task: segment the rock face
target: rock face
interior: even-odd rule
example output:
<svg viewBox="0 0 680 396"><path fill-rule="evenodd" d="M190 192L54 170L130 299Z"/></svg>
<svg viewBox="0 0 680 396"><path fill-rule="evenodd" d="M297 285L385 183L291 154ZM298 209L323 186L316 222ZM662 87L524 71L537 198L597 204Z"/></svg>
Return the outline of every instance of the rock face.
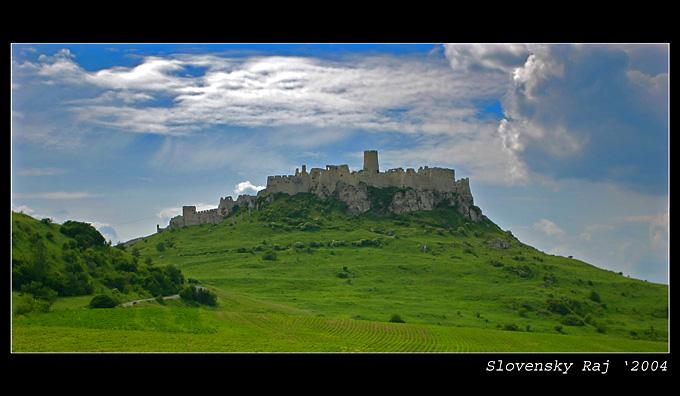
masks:
<svg viewBox="0 0 680 396"><path fill-rule="evenodd" d="M295 175L283 176L268 176L267 187L255 196L241 195L235 202L231 197L221 198L218 208L205 211L196 212L195 207L184 207L182 215L171 219L169 227L208 223L218 223L232 212L235 206L247 206L252 209L257 207L257 198L263 197L270 202L277 193L293 195L300 193L311 193L323 199L333 197L347 205L347 213L354 214L363 213L372 209L388 212L402 213L420 210L433 210L438 206L443 204L455 206L462 215L474 222L480 222L485 218L479 208L475 206L467 178L455 180L455 173L453 169L421 167L417 172L410 168L405 171L401 168L379 172L378 155L376 151L364 151L364 169L351 173L347 165L327 165L326 169L314 168L308 173L304 164L301 172L297 168Z"/></svg>
<svg viewBox="0 0 680 396"><path fill-rule="evenodd" d="M483 221L483 216L480 209L474 205L471 194L467 194L448 192L441 192L430 190L413 190L411 189L404 192L400 192L396 193L389 208L391 212L401 213L419 210L434 210L438 205L445 204L456 206L459 212L465 217L475 222Z"/></svg>

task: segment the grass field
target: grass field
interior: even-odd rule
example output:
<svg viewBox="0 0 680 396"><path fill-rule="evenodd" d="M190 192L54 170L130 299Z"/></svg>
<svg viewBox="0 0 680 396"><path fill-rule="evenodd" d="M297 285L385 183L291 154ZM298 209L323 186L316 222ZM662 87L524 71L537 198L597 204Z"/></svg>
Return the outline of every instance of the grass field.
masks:
<svg viewBox="0 0 680 396"><path fill-rule="evenodd" d="M570 258L548 255L524 244L489 221L470 223L451 208L389 216L347 216L331 202L297 196L281 198L252 210L243 208L222 223L166 230L137 243L126 250L156 266L171 265L180 269L186 278L200 282L218 296L217 307L195 307L181 300L143 303L130 308L86 309L87 297L59 298L49 313L13 318L12 351L205 352L668 352L668 286L632 279ZM396 313L405 323L390 322ZM506 245L493 245L500 238Z"/></svg>
<svg viewBox="0 0 680 396"><path fill-rule="evenodd" d="M215 311L192 308L163 308L154 302L145 307L107 310L70 309L57 311L35 318L16 321L13 327L13 351L18 352L273 352L364 352L427 353L450 352L667 352L667 343L624 339L617 337L602 336L593 338L565 335L517 332L431 325L418 325L271 313L254 313Z"/></svg>

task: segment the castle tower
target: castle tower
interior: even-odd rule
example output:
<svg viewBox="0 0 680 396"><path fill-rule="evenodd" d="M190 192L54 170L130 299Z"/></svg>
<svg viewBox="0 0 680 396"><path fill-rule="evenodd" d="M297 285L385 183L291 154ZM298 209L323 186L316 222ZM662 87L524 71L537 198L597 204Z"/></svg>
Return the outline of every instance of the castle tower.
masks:
<svg viewBox="0 0 680 396"><path fill-rule="evenodd" d="M370 151L364 151L364 163L363 170L368 171L374 173L379 173L378 154L376 150L372 150Z"/></svg>
<svg viewBox="0 0 680 396"><path fill-rule="evenodd" d="M183 216L188 216L196 214L196 207L194 206L183 206Z"/></svg>

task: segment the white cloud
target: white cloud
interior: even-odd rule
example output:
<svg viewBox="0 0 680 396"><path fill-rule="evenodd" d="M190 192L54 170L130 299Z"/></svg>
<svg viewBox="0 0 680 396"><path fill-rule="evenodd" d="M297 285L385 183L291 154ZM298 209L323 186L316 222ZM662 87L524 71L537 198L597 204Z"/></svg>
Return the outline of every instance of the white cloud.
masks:
<svg viewBox="0 0 680 396"><path fill-rule="evenodd" d="M33 216L33 213L35 213L35 210L27 206L23 205L14 205L12 202L11 206L11 210L18 213L21 212L28 215Z"/></svg>
<svg viewBox="0 0 680 396"><path fill-rule="evenodd" d="M525 63L514 70L509 88L502 101L505 119L499 128L499 133L504 139L505 147L534 171L559 179L575 177L595 181L612 181L638 190L642 188L658 192L666 189L665 179L668 130L668 72L652 76L631 68L632 63L626 47L606 45L534 45L527 47L531 52Z"/></svg>
<svg viewBox="0 0 680 396"><path fill-rule="evenodd" d="M19 175L24 176L40 176L55 175L67 173L67 170L63 169L47 167L47 168L24 169L18 172Z"/></svg>
<svg viewBox="0 0 680 396"><path fill-rule="evenodd" d="M168 208L163 208L155 215L160 219L166 221L173 217L178 216L176 215L181 215L182 211L182 207L166 207Z"/></svg>
<svg viewBox="0 0 680 396"><path fill-rule="evenodd" d="M242 194L246 191L249 190L253 192L257 192L266 188L266 186L257 186L253 185L250 181L239 182L235 187L234 192L236 197L237 196Z"/></svg>
<svg viewBox="0 0 680 396"><path fill-rule="evenodd" d="M561 229L553 222L544 218L539 221L533 224L532 227L545 233L550 236L555 236L560 237L566 233Z"/></svg>
<svg viewBox="0 0 680 396"><path fill-rule="evenodd" d="M92 198L99 197L101 194L95 194L88 192L84 191L72 192L58 191L53 192L27 193L13 193L14 196L18 198L31 199L75 199Z"/></svg>
<svg viewBox="0 0 680 396"><path fill-rule="evenodd" d="M530 53L527 45L521 44L444 44L445 55L450 62L453 69L460 69L475 72L492 72L511 73L517 68L522 66L525 62Z"/></svg>
<svg viewBox="0 0 680 396"><path fill-rule="evenodd" d="M650 246L654 248L666 247L668 243L669 221L669 212L667 207L666 211L653 215L623 216L613 219L614 221L628 223L640 223L648 225Z"/></svg>
<svg viewBox="0 0 680 396"><path fill-rule="evenodd" d="M352 58L350 62L331 62L309 57L283 57L279 56L238 58L186 54L169 57L146 57L136 67L117 67L91 72L82 69L67 50L51 56L42 56L39 62L22 64L24 70L33 69L53 82L99 87L107 91L94 98L70 101L71 109L77 113L79 120L125 131L164 134L189 133L201 127L219 125L264 126L303 125L309 127L335 127L398 131L402 132L451 133L456 121L474 115L469 99L499 96L501 87L495 82L473 81L441 64L420 60L379 57ZM122 99L129 107L112 106L113 101ZM165 99L161 107L155 100L158 94ZM201 69L202 73L186 74L188 69Z"/></svg>

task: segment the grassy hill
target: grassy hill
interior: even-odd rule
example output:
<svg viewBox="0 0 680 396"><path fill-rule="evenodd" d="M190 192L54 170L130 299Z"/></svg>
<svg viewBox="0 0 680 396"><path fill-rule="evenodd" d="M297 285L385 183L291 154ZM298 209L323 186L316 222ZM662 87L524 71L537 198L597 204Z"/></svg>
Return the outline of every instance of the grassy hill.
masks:
<svg viewBox="0 0 680 396"><path fill-rule="evenodd" d="M12 291L21 293L13 300L14 312L48 311L57 298L84 296L107 295L113 300L156 296L177 293L183 287L185 280L180 270L170 266L156 265L149 259L143 260L120 249L109 246L99 232L89 224L80 222L68 221L61 225L52 223L50 219L37 220L25 214L12 212Z"/></svg>
<svg viewBox="0 0 680 396"><path fill-rule="evenodd" d="M122 253L161 266L178 269L187 280L199 282L219 297L217 307L197 306L181 299L107 310L83 310L84 297L59 298L48 314L16 316L13 321L13 347L17 350L194 351L305 351L328 352L356 351L461 352L492 351L523 352L668 351L668 286L628 278L577 260L545 254L521 242L488 220L478 223L468 222L452 207L401 214L379 215L373 212L355 216L345 214L341 204L305 194L278 197L270 204L261 199L258 209L240 208L222 223L169 229L138 242ZM27 248L13 238L13 250L19 258ZM132 301L134 296L119 292ZM122 334L128 343L120 343Z"/></svg>

